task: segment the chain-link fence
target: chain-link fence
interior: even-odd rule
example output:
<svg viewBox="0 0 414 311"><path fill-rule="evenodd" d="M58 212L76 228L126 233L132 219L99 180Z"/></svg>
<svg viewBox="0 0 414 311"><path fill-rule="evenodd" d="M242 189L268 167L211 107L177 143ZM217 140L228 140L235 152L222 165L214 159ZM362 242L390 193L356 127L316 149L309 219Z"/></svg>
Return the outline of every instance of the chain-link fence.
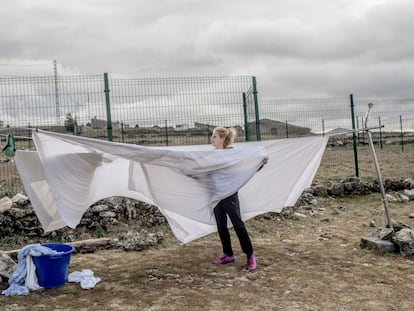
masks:
<svg viewBox="0 0 414 311"><path fill-rule="evenodd" d="M411 99L354 99L352 95L341 98L331 98L267 99L259 99L259 105L262 131L261 135L262 139L279 139L313 135L318 134L331 136L319 170L315 179L324 182L358 176L363 178L372 179L376 177L365 131L355 131L355 137L352 132L353 128L357 130L365 127L365 116L368 110L368 103L374 104L366 125L375 128L371 131L378 159L383 176L391 178L399 177L404 178L412 178L414 174L414 106Z"/></svg>
<svg viewBox="0 0 414 311"><path fill-rule="evenodd" d="M232 77L123 78L105 75L75 76L15 77L0 78L0 137L3 145L7 134L11 133L17 138L17 149L34 149L29 130L36 127L51 131L61 132L95 138L150 146L169 145L209 144L212 129L218 125L235 127L238 133L237 141L277 139L283 139L314 135L330 135L329 143L316 178L322 182L356 176L365 178L376 177L364 132L349 132L353 128L360 129L364 127L364 117L369 102L375 103L369 121L369 127L378 127L372 131L379 161L385 177L413 177L413 152L414 106L411 99L357 99L347 96L337 98L259 99L255 76ZM2 193L7 192L10 185L20 185L20 179L12 159L2 156L0 170Z"/></svg>
<svg viewBox="0 0 414 311"><path fill-rule="evenodd" d="M17 141L17 149L33 149L30 128L37 128L100 139L151 146L166 145L209 144L212 129L216 126L231 126L237 129L239 142L249 138L244 131L250 119L244 112L258 110L248 106L257 103L257 93L255 87L255 78L250 76L226 77L185 77L163 78L111 78L106 74L87 76L14 77L0 78L0 136L3 142L8 133L13 134ZM0 174L3 185L20 185L19 177L13 162L8 158L4 157L0 167ZM250 100L246 101L246 92Z"/></svg>

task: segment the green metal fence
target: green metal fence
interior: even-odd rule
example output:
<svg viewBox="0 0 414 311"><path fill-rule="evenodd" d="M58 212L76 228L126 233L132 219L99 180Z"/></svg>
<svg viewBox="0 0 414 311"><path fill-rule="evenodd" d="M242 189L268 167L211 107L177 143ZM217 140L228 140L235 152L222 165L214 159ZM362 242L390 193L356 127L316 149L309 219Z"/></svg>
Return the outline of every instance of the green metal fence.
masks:
<svg viewBox="0 0 414 311"><path fill-rule="evenodd" d="M27 134L27 128L38 127L63 132L73 132L74 134L105 139L150 145L163 144L189 144L204 143L214 125L233 126L243 129L245 125L243 98L243 94L252 88L254 77L198 77L166 78L110 78L105 74L101 76L25 77L0 78L0 126L2 133L11 132L16 135ZM196 129L197 134L203 132L203 139L199 141L195 132L176 142L169 141L169 134L180 132L180 136L191 129ZM151 132L156 139L138 139L142 133ZM113 138L109 137L112 129ZM137 135L129 135L131 131ZM252 104L257 103L257 98ZM244 134L240 139L244 139Z"/></svg>
<svg viewBox="0 0 414 311"><path fill-rule="evenodd" d="M244 112L243 93L252 88L255 77L194 77L190 78L182 77L180 78L169 78L147 79L138 78L124 79L111 79L109 83L110 91L111 119L116 121L112 123L114 135L114 140L145 145L169 145L202 144L209 143L212 129L217 125L237 127L240 140L244 140L245 117Z"/></svg>
<svg viewBox="0 0 414 311"><path fill-rule="evenodd" d="M246 93L243 93L243 102L245 122L244 121L245 140L248 141L257 140L261 140L260 121L259 109L257 91L257 86L256 79L254 76L252 80L252 85Z"/></svg>
<svg viewBox="0 0 414 311"><path fill-rule="evenodd" d="M238 133L237 141L244 141L246 137L244 132L245 122L249 122L244 113L246 108L250 111L258 111L257 107L250 107L257 104L257 94L254 77L249 76L227 77L185 77L163 78L118 78L105 75L75 76L18 77L0 78L0 138L4 139L9 132L16 137L18 149L34 149L33 143L30 139L30 128L37 128L101 139L152 146L163 145L209 144L212 129L216 126L231 126L236 128ZM20 184L14 163L6 157L0 165L0 175L3 188L7 190L6 185ZM242 100L247 92L249 100L247 104Z"/></svg>
<svg viewBox="0 0 414 311"><path fill-rule="evenodd" d="M322 181L346 178L351 176L374 177L373 166L364 132L353 134L345 133L353 128L362 128L368 102L374 103L369 126L385 126L372 132L381 166L385 177L413 177L413 151L414 107L412 99L361 99L348 96L336 98L261 99L255 77L248 76L232 77L119 78L105 74L84 76L6 77L0 77L0 135L2 145L8 132L16 136L18 149L34 149L30 136L30 128L37 127L48 130L95 138L150 146L169 145L209 144L212 129L218 125L235 127L238 133L237 141L269 139L282 139L313 135L330 135L329 143L316 179ZM20 185L20 180L12 159L2 156L0 163L1 193L8 192L9 185Z"/></svg>
<svg viewBox="0 0 414 311"><path fill-rule="evenodd" d="M367 110L368 103L374 103L368 123L368 127L380 127L371 131L380 167L385 177L414 178L414 123L414 99L408 98L391 98L387 99L373 98L357 99L355 101L355 115L357 127L362 129L364 122L364 115ZM359 132L357 138L359 144L358 151L359 156L358 161L360 176L373 175L374 165L370 157L367 136L364 132Z"/></svg>
<svg viewBox="0 0 414 311"><path fill-rule="evenodd" d="M387 178L414 178L414 107L412 99L355 99L352 95L340 98L259 99L261 133L262 139L279 139L313 135L317 134L330 136L327 149L316 177L317 181L337 180L356 176L366 179L375 179L375 173L373 163L369 149L366 133L362 131L355 134L355 140L350 130L355 129L363 129L364 117L368 109L368 103L374 103L367 126L379 128L371 130L377 155L383 176Z"/></svg>

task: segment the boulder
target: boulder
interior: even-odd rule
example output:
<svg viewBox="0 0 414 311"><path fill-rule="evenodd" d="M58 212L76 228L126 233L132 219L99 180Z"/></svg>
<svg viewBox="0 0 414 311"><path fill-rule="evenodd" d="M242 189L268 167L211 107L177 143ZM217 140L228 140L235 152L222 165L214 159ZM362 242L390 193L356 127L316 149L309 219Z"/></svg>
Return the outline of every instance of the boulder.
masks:
<svg viewBox="0 0 414 311"><path fill-rule="evenodd" d="M28 204L29 202L29 200L27 196L21 193L17 193L17 194L13 196L12 201L13 203L18 205L20 206L24 206Z"/></svg>
<svg viewBox="0 0 414 311"><path fill-rule="evenodd" d="M10 275L13 273L17 266L17 264L10 256L5 253L0 251L0 277L10 278Z"/></svg>
<svg viewBox="0 0 414 311"><path fill-rule="evenodd" d="M403 256L410 256L414 255L414 231L408 228L404 228L395 233L395 234L392 239L395 244L399 246L400 252Z"/></svg>
<svg viewBox="0 0 414 311"><path fill-rule="evenodd" d="M6 196L0 199L0 212L4 212L8 210L13 206L13 202L12 201L9 197Z"/></svg>
<svg viewBox="0 0 414 311"><path fill-rule="evenodd" d="M405 189L403 192L403 194L409 198L410 200L414 200L414 189Z"/></svg>

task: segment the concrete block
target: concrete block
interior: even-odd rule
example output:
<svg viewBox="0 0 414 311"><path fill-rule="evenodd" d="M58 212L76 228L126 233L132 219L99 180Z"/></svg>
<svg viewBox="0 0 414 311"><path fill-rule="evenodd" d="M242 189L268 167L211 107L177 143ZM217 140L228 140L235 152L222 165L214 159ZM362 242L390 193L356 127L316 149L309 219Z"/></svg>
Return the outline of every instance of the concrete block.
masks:
<svg viewBox="0 0 414 311"><path fill-rule="evenodd" d="M397 245L390 241L384 240L382 240L376 237L363 237L360 244L361 248L366 248L378 250L379 252L388 253L397 253L399 252L398 247Z"/></svg>

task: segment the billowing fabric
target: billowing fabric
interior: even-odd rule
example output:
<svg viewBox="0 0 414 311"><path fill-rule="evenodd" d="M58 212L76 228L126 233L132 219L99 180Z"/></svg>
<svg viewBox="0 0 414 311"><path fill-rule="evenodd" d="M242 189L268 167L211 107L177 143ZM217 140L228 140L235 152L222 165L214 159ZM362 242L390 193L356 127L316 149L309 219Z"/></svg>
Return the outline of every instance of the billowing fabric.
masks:
<svg viewBox="0 0 414 311"><path fill-rule="evenodd" d="M278 212L284 207L293 205L304 189L309 186L319 166L327 141L327 137L314 137L267 141L239 143L233 149L213 150L211 146L207 145L172 147L146 147L105 141L38 130L31 133L38 152L28 151L17 151L15 160L24 186L38 218L46 232L51 231L67 226L75 228L90 205L104 198L115 196L124 196L158 206L160 210L166 218L175 236L181 241L186 243L217 230L213 213L213 209L220 200L238 191L240 200L242 219L246 220L260 214L271 211ZM258 171L267 155L270 162Z"/></svg>

